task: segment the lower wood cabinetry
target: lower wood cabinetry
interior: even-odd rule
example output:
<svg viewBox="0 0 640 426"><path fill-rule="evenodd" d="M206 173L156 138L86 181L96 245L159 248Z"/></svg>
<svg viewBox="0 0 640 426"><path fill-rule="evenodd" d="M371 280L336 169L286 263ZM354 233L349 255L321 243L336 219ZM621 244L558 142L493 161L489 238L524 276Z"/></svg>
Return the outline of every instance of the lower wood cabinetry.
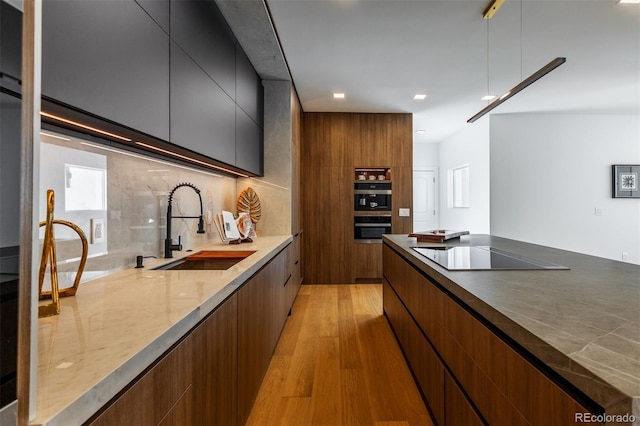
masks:
<svg viewBox="0 0 640 426"><path fill-rule="evenodd" d="M442 424L453 425L463 425L467 426L484 425L483 421L461 390L454 381L452 377L449 373L445 373L444 378L444 386L445 416L446 422Z"/></svg>
<svg viewBox="0 0 640 426"><path fill-rule="evenodd" d="M237 423L237 372L238 368L237 343L237 314L238 304L237 295L233 294L227 301L204 320L191 334L193 363L193 425L232 425Z"/></svg>
<svg viewBox="0 0 640 426"><path fill-rule="evenodd" d="M135 380L91 419L86 423L97 426L130 425L162 425L166 426L203 425L233 425L245 423L271 358L295 296L291 273L290 246L287 246L239 289L196 326L178 343Z"/></svg>
<svg viewBox="0 0 640 426"><path fill-rule="evenodd" d="M139 378L123 393L108 405L105 410L89 423L96 426L130 425L169 425L192 424L192 391L193 381L192 373L193 369L192 356L194 344L191 334L165 355L158 362Z"/></svg>
<svg viewBox="0 0 640 426"><path fill-rule="evenodd" d="M263 378L267 370L274 350L290 309L288 291L287 287L291 278L290 245L243 286L238 292L238 422L243 425L248 417Z"/></svg>
<svg viewBox="0 0 640 426"><path fill-rule="evenodd" d="M575 424L575 413L590 412L547 375L486 326L437 284L417 270L400 255L385 244L383 248L384 279L383 294L384 310L436 423L450 425L498 424L530 425Z"/></svg>
<svg viewBox="0 0 640 426"><path fill-rule="evenodd" d="M440 424L445 424L444 401L445 371L443 366L436 354L387 281L384 279L383 288L384 309L408 362L411 366L419 388L428 404L435 421Z"/></svg>

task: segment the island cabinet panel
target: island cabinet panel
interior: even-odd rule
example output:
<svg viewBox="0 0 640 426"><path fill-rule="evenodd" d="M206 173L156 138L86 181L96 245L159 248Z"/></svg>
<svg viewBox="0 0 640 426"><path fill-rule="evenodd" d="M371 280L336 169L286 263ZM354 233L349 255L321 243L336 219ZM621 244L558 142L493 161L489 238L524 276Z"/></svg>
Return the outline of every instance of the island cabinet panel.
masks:
<svg viewBox="0 0 640 426"><path fill-rule="evenodd" d="M444 376L444 398L446 402L445 407L445 411L446 423L442 424L451 425L480 426L485 424L471 404L449 374L447 372ZM511 423L501 423L511 425Z"/></svg>
<svg viewBox="0 0 640 426"><path fill-rule="evenodd" d="M234 102L202 69L180 46L172 41L171 46L171 142L175 144L231 165L235 165L236 159L235 134L235 121L236 107Z"/></svg>
<svg viewBox="0 0 640 426"><path fill-rule="evenodd" d="M201 68L231 99L236 100L236 40L232 32L215 3L211 1L177 0L171 0L171 37Z"/></svg>
<svg viewBox="0 0 640 426"><path fill-rule="evenodd" d="M260 175L264 175L263 164L263 129L237 105L236 108L236 116L235 127L236 138L235 153L236 157L235 166L247 171Z"/></svg>
<svg viewBox="0 0 640 426"><path fill-rule="evenodd" d="M413 320L385 278L383 286L384 309L395 334L402 347L409 364L413 366L413 372L419 387L437 424L445 424L444 385L445 370L435 352L424 337L418 326Z"/></svg>
<svg viewBox="0 0 640 426"><path fill-rule="evenodd" d="M42 95L64 104L165 140L169 140L169 36L134 0L112 1L67 0L42 2Z"/></svg>
<svg viewBox="0 0 640 426"><path fill-rule="evenodd" d="M258 391L271 359L274 350L290 309L286 295L287 291L286 286L291 276L291 270L289 253L290 245L242 286L238 291L238 423L245 424Z"/></svg>
<svg viewBox="0 0 640 426"><path fill-rule="evenodd" d="M106 426L130 424L143 425L178 424L192 424L191 402L192 375L193 365L192 361L193 341L189 336L163 357L108 406L104 411L88 423L95 426Z"/></svg>
<svg viewBox="0 0 640 426"><path fill-rule="evenodd" d="M543 371L547 368L532 359L532 355L523 355L504 338L494 332L487 323L447 292L437 283L416 268L385 243L383 251L383 268L385 280L384 309L424 395L438 422L446 424L498 424L521 425L575 424L575 413L590 412L548 375ZM444 371L444 423L437 413L442 403L438 396L428 391L432 378L425 378L424 368L431 363L428 353L434 354Z"/></svg>

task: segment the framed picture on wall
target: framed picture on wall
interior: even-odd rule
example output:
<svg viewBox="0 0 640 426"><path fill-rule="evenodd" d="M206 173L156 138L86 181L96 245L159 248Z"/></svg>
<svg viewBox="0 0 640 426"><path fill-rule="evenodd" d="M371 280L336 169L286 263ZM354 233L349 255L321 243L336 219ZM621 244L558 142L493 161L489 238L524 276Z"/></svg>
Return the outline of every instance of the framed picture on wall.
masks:
<svg viewBox="0 0 640 426"><path fill-rule="evenodd" d="M640 175L640 165L612 165L612 198L640 198L640 183L639 179Z"/></svg>

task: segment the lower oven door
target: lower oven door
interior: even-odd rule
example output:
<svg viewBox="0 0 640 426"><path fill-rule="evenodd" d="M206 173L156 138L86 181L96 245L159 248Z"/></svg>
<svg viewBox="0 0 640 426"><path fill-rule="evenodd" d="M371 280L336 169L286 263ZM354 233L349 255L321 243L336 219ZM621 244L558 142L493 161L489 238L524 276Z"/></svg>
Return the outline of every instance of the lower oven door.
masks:
<svg viewBox="0 0 640 426"><path fill-rule="evenodd" d="M354 216L354 241L357 243L381 243L383 234L391 234L391 216Z"/></svg>

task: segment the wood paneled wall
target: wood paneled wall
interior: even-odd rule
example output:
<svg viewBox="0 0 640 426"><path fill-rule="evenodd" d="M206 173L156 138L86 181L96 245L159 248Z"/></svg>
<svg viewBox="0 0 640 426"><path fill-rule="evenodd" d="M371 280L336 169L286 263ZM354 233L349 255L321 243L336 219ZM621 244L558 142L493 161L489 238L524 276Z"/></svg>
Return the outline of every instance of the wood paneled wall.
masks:
<svg viewBox="0 0 640 426"><path fill-rule="evenodd" d="M353 221L354 211L353 188L355 168L386 167L391 169L392 192L392 233L412 233L412 217L399 217L398 212L400 207L412 208L412 114L374 113L305 113L302 149L302 215L304 219L303 251L305 283L312 284L339 283L354 283L362 279L382 279L382 244L355 244L353 237Z"/></svg>

